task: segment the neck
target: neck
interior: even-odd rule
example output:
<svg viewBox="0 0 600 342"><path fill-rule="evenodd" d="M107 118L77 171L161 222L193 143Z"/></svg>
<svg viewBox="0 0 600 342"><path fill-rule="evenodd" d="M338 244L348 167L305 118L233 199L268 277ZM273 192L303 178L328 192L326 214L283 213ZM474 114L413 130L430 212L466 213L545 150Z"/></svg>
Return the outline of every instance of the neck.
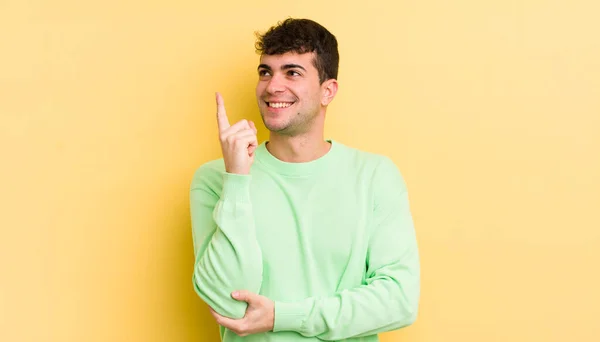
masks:
<svg viewBox="0 0 600 342"><path fill-rule="evenodd" d="M286 136L271 132L269 140L266 145L267 150L276 158L284 162L297 163L307 162L315 160L323 156L329 151L331 144L324 139L323 130L316 132L308 133L296 136Z"/></svg>

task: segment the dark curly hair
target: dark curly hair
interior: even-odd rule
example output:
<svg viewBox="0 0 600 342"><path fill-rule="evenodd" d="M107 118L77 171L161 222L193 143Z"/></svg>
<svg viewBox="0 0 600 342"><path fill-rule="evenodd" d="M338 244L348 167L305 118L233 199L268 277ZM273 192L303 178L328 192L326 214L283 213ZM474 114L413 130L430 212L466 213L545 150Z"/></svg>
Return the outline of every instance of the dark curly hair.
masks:
<svg viewBox="0 0 600 342"><path fill-rule="evenodd" d="M324 27L316 22L308 19L299 19L289 18L272 27L262 35L256 32L257 40L255 45L256 51L262 55L276 55L283 54L287 52L295 52L300 54L314 52L316 53L316 57L313 61L314 66L318 71L321 84L328 79L337 79L339 60L338 46L336 37L332 34Z"/></svg>

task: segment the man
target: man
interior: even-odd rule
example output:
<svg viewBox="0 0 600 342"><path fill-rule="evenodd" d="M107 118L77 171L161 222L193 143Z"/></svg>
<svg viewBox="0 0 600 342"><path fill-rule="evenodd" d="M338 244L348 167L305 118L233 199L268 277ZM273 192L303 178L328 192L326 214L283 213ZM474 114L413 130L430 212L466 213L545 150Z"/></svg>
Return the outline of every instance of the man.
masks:
<svg viewBox="0 0 600 342"><path fill-rule="evenodd" d="M417 316L420 288L420 271L418 251L405 184L397 168L389 158L351 148L333 140L324 140L325 112L338 90L337 75L339 58L336 38L317 22L301 19L288 19L259 36L256 47L260 55L256 95L263 122L270 132L268 141L258 144L254 122L244 120L230 125L222 96L216 94L218 126L223 158L203 164L195 173L191 187L191 211L195 258L193 281L195 291L209 306L220 328L222 341L378 341L377 333L400 328L412 324Z"/></svg>

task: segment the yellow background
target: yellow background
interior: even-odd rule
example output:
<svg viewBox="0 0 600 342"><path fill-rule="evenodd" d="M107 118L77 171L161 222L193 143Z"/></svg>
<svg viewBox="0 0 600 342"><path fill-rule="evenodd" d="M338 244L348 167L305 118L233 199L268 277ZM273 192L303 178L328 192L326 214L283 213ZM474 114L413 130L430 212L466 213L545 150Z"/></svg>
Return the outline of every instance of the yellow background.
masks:
<svg viewBox="0 0 600 342"><path fill-rule="evenodd" d="M382 341L472 342L509 341L599 341L600 295L600 30L598 1L370 1L359 4L342 1L122 1L32 1L0 0L0 211L0 341L215 341L218 328L191 288L193 262L187 191L193 171L204 161L219 157L215 120L214 91L222 91L231 120L259 118L254 99L257 61L253 34L288 16L313 18L332 30L341 43L340 90L328 113L327 136L362 149L390 155L402 170L409 187L422 258L422 304L417 324L401 331L382 335ZM258 139L268 137L263 126Z"/></svg>

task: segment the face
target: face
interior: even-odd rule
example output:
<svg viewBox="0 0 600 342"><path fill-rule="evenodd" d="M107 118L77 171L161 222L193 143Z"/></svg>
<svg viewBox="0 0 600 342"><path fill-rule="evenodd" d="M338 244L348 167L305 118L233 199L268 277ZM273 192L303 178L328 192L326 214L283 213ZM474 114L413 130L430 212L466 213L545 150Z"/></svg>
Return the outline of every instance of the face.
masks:
<svg viewBox="0 0 600 342"><path fill-rule="evenodd" d="M265 55L261 56L258 72L259 77L256 89L256 95L260 112L265 126L271 131L279 134L292 136L304 133L310 130L316 118L321 112L327 103L323 100L327 90L328 81L320 85L318 72L313 63L314 53L299 54L291 52L280 55Z"/></svg>

